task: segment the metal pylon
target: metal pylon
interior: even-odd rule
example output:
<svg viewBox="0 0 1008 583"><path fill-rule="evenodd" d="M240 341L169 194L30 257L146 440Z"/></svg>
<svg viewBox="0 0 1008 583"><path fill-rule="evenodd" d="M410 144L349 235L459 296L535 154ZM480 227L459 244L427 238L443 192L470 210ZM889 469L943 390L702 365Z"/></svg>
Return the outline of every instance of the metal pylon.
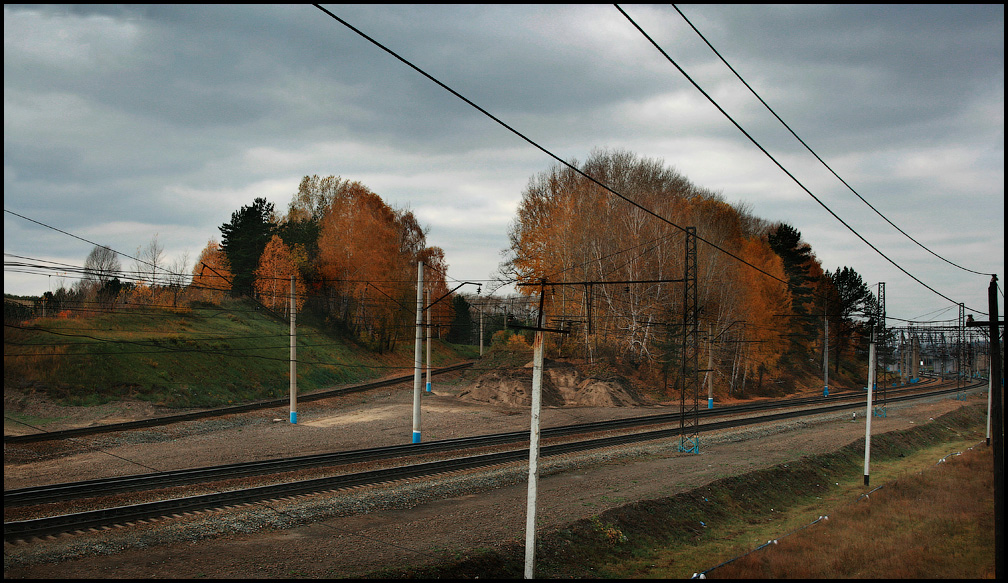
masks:
<svg viewBox="0 0 1008 583"><path fill-rule="evenodd" d="M697 268L696 227L686 227L685 247L683 311L683 339L682 362L680 373L681 414L679 451L691 453L699 453L699 394L698 371L699 341L697 285Z"/></svg>
<svg viewBox="0 0 1008 583"><path fill-rule="evenodd" d="M885 297L885 282L878 282L878 301L876 317L876 360L883 361L882 371L885 371L884 363L887 359L884 355L887 354L886 348L886 320ZM886 387L888 383L884 381L878 383L878 362L870 364L876 367L876 385L873 396L873 415L880 417L886 417L887 393ZM878 355L883 355L881 359Z"/></svg>
<svg viewBox="0 0 1008 583"><path fill-rule="evenodd" d="M955 356L956 362L956 370L957 388L956 399L960 400L964 400L965 396L963 392L964 384L963 372L966 365L964 337L965 323L965 308L963 303L959 303L956 348Z"/></svg>

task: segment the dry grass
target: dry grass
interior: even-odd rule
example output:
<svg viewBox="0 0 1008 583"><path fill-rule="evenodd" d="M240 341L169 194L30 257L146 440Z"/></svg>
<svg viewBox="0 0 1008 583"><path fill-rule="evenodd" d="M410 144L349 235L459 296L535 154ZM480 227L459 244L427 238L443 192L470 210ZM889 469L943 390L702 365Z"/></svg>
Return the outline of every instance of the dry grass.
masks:
<svg viewBox="0 0 1008 583"><path fill-rule="evenodd" d="M824 520L706 574L707 578L993 578L994 530L992 454L988 448L978 446L922 472L907 475L838 510Z"/></svg>
<svg viewBox="0 0 1008 583"><path fill-rule="evenodd" d="M692 491L661 499L631 503L541 534L537 542L536 573L538 578L684 579L702 569L706 578L990 578L994 568L992 455L990 449L981 445L969 451L982 438L986 408L978 404L957 409L925 424L872 437L872 489L864 499L862 477L864 443L856 441L832 453L804 457L774 467L720 479ZM525 544L518 540L493 548L447 553L425 567L380 570L372 578L521 578ZM969 452L935 465L937 459L957 451ZM751 551L773 537L779 543ZM811 523L818 515L827 513L828 519Z"/></svg>

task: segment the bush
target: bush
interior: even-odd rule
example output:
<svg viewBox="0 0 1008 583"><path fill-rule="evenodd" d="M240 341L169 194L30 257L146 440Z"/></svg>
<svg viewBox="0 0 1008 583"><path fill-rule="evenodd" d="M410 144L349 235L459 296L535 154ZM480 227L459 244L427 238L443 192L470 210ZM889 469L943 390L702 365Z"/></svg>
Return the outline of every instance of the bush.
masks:
<svg viewBox="0 0 1008 583"><path fill-rule="evenodd" d="M531 347L526 340L521 334L513 334L508 340L507 345L508 350L530 350Z"/></svg>
<svg viewBox="0 0 1008 583"><path fill-rule="evenodd" d="M507 329L502 329L493 333L490 343L491 347L506 347L511 337L514 336L514 331Z"/></svg>

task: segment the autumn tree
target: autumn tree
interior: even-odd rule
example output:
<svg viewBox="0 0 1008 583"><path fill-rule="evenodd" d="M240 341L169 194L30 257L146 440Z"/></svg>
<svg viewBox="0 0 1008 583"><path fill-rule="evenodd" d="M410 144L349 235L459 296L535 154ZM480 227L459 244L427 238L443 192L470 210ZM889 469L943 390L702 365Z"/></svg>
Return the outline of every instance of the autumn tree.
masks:
<svg viewBox="0 0 1008 583"><path fill-rule="evenodd" d="M450 298L446 278L448 268L443 251L440 247L427 247L416 250L415 256L424 262L424 283L426 296L430 299L425 301L425 306L428 302L438 302L430 307L432 324L435 328L434 335L439 337L448 330L453 318L454 305Z"/></svg>
<svg viewBox="0 0 1008 583"><path fill-rule="evenodd" d="M220 244L215 240L211 239L198 257L193 268L193 274L190 286L194 289L200 291L202 296L210 301L219 303L223 298L224 294L232 289L231 281L233 277L228 260Z"/></svg>
<svg viewBox="0 0 1008 583"><path fill-rule="evenodd" d="M591 289L592 300L605 308L596 312L598 340L622 345L624 354L636 360L649 360L652 341L661 321L657 311L673 296L674 284L661 281L681 277L683 233L676 222L686 211L696 191L686 179L658 161L639 158L627 152L595 151L579 168L585 174L660 215L671 219L671 223L660 221L637 206L630 204L563 164L531 178L509 233L511 245L504 269L522 283L533 283L542 278L552 281L623 281L660 280L656 283L627 285L598 284ZM549 312L561 320L585 319L587 291L561 287L551 298ZM532 293L533 286L520 288Z"/></svg>
<svg viewBox="0 0 1008 583"><path fill-rule="evenodd" d="M296 253L293 253L278 235L274 235L265 247L260 257L259 264L255 272L254 288L255 294L261 303L277 313L289 313L290 300L291 278L297 275L297 269ZM299 293L295 296L298 310L304 305L304 293Z"/></svg>
<svg viewBox="0 0 1008 583"><path fill-rule="evenodd" d="M331 302L329 308L340 319L358 331L364 331L376 337L386 338L401 306L394 305L409 300L399 292L405 274L396 274L394 268L399 246L392 210L374 193L358 182L352 182L331 200L323 218L319 239L319 272L326 281Z"/></svg>
<svg viewBox="0 0 1008 583"><path fill-rule="evenodd" d="M742 255L749 265L739 265L737 274L742 287L747 290L743 300L741 313L745 314L743 327L745 335L743 342L745 375L759 388L762 383L762 375L776 368L788 345L787 338L788 328L781 325L779 314L786 313L790 306L790 295L786 285L781 283L786 277L781 258L761 239L752 238L745 241L742 248Z"/></svg>
<svg viewBox="0 0 1008 583"><path fill-rule="evenodd" d="M173 307L177 307L179 303L179 299L187 288L186 282L189 276L189 253L186 251L172 261L167 270L165 278L165 287L172 296L172 303Z"/></svg>
<svg viewBox="0 0 1008 583"><path fill-rule="evenodd" d="M426 270L425 287L431 294L447 293L443 274L447 269L442 250L426 247L426 233L411 211L392 208L362 183L335 176L320 177L316 175L303 178L285 216L279 222L278 232L290 248L302 245L305 260L298 264L314 299L311 307L381 350L391 347L415 316L412 312L415 301L416 262L422 260L431 267ZM433 309L439 321L447 321L451 306L447 300Z"/></svg>
<svg viewBox="0 0 1008 583"><path fill-rule="evenodd" d="M661 161L642 158L625 151L595 150L584 163L560 164L531 178L523 193L516 216L509 230L510 248L500 270L521 284L533 283L543 278L553 282L591 282L582 287L556 286L546 299L548 316L579 329L581 340L569 346L583 346L586 359L599 350L608 351L634 365L666 371L676 356L681 344L687 225L697 229L697 301L700 309L699 326L722 384L730 377L720 369L768 371L776 367L786 344L774 316L789 311L790 297L783 263L766 239L768 223L752 216L748 209L726 203L720 194L697 186ZM714 342L730 329L732 338L741 338L743 329L750 349L744 368L738 342ZM536 286L520 285L519 290L536 294ZM587 329L589 306L591 310L592 334Z"/></svg>

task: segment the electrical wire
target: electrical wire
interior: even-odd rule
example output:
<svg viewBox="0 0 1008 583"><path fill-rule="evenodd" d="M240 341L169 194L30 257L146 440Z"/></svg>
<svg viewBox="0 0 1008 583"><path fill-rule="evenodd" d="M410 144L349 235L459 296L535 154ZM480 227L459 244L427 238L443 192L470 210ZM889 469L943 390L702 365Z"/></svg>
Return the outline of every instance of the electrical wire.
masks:
<svg viewBox="0 0 1008 583"><path fill-rule="evenodd" d="M679 225L640 204L584 172L556 155L484 109L398 54L318 4L314 4L317 8L346 27L449 92L531 145L545 154L596 185L645 213L686 233L686 228ZM788 282L746 261L742 258L697 235L696 238L758 271L786 285Z"/></svg>
<svg viewBox="0 0 1008 583"><path fill-rule="evenodd" d="M694 80L655 41L618 5L613 5L681 74L717 108L720 113L724 116L740 131L782 171L825 210L838 221L879 255L903 273L930 291L952 303L956 304L960 303L936 290L909 272L885 254L841 218L806 187L739 124ZM975 311L982 311L971 308Z"/></svg>
<svg viewBox="0 0 1008 583"><path fill-rule="evenodd" d="M610 193L645 213L686 233L685 228L660 215L603 183L561 158L434 77L408 60L317 3L315 7L344 26L458 98L529 144L564 166ZM873 249L910 277L937 295L953 303L958 303L924 283L887 257L837 216L785 169L714 102L655 42L617 5L616 7L660 51L730 120L803 189L844 225ZM776 276L696 234L697 239L757 271L781 283L788 285L788 281Z"/></svg>
<svg viewBox="0 0 1008 583"><path fill-rule="evenodd" d="M819 162L854 194L871 209L894 228L913 242L929 253L951 265L965 271L980 275L992 275L961 266L936 253L905 232L871 204L842 178L803 140L793 130L740 75L732 65L721 55L701 32L692 23L675 4L671 5L706 44L767 109Z"/></svg>
<svg viewBox="0 0 1008 583"><path fill-rule="evenodd" d="M103 248L130 259L139 264L144 264L158 270L158 268L155 264L139 259L125 253L120 252L103 245L98 244L79 236L60 229L25 216L5 208L4 212L36 224L56 231L98 247Z"/></svg>

